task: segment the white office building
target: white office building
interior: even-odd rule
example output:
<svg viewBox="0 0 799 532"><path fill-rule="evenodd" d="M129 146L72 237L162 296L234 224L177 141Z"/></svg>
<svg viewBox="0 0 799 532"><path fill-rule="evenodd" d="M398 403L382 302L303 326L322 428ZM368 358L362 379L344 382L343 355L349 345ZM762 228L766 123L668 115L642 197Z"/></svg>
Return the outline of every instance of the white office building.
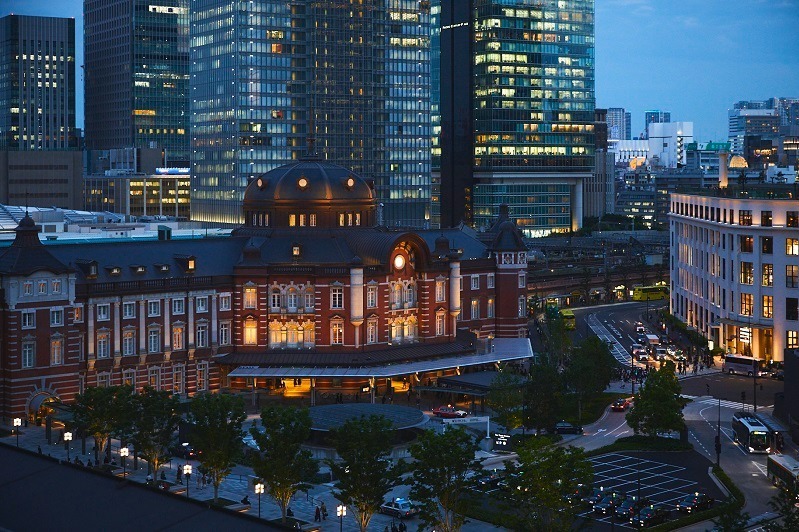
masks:
<svg viewBox="0 0 799 532"><path fill-rule="evenodd" d="M741 191L731 187L701 194L671 194L669 221L671 236L671 312L728 352L752 354L766 360L783 361L785 348L799 348L799 206L792 187L760 186Z"/></svg>

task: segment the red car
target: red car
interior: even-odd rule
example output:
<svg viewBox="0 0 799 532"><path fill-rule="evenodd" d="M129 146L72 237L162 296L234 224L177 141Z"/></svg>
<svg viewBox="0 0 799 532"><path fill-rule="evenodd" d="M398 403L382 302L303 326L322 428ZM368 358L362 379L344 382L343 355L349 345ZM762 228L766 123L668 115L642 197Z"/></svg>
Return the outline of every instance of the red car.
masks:
<svg viewBox="0 0 799 532"><path fill-rule="evenodd" d="M622 398L617 400L612 403L611 408L614 411L619 412L623 412L629 408L630 404L629 399Z"/></svg>
<svg viewBox="0 0 799 532"><path fill-rule="evenodd" d="M440 406L437 408L433 409L433 415L443 418L462 418L467 416L468 414L466 411L457 409L450 405L445 406Z"/></svg>

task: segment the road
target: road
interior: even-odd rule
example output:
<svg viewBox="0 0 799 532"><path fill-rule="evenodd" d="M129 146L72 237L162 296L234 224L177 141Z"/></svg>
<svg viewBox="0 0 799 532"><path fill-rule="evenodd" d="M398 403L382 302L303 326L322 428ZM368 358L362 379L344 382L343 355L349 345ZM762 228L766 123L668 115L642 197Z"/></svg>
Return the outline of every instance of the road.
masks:
<svg viewBox="0 0 799 532"><path fill-rule="evenodd" d="M721 466L744 493L747 501L745 509L753 518L770 513L769 500L777 491L766 478L766 455L751 455L732 441L730 423L733 413L744 408L751 410L754 395L760 411L773 412L774 394L783 391L783 382L765 378L755 380L741 376L731 376L720 372L717 368L706 369L696 376L690 374L680 378L683 395L693 399L684 410L690 441L698 452L715 461L714 443L719 421L722 435ZM596 334L610 343L612 351L621 364L630 365L629 349L636 339L635 323L645 317L647 305L643 303L627 303L594 308L576 309L577 329L574 334L574 341L578 342L589 335ZM608 411L597 423L586 427L586 434L573 443L589 450L611 443L615 438L631 434L631 430L624 421L623 414ZM796 448L788 441L786 452L796 456ZM648 330L654 330L658 325L646 323ZM650 302L650 312L655 315L655 306Z"/></svg>

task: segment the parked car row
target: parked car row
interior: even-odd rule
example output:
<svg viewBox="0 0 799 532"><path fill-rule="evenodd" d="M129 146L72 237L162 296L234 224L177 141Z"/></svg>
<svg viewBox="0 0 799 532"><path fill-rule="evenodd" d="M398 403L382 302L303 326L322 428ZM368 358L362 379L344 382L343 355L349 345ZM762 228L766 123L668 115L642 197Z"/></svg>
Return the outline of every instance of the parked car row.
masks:
<svg viewBox="0 0 799 532"><path fill-rule="evenodd" d="M628 522L634 527L645 528L663 523L671 517L671 509L661 504L654 503L648 497L635 494L624 495L617 491L605 490L584 485L580 485L574 493L566 498L572 504L581 503L590 506L594 514L609 517L614 520ZM681 513L691 514L713 507L714 499L704 493L696 492L680 499L674 510Z"/></svg>

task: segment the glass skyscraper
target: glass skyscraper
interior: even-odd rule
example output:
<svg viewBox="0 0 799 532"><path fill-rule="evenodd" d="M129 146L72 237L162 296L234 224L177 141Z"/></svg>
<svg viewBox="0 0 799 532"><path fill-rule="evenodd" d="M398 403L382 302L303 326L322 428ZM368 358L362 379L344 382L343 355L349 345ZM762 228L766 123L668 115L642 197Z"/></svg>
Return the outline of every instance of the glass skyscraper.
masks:
<svg viewBox="0 0 799 532"><path fill-rule="evenodd" d="M88 149L107 149L156 146L164 151L166 166L188 167L189 163L189 34L189 0L84 0L85 118L85 136Z"/></svg>
<svg viewBox="0 0 799 532"><path fill-rule="evenodd" d="M61 150L78 149L78 142L75 129L75 20L66 18L10 15L0 19L0 149L18 151Z"/></svg>
<svg viewBox="0 0 799 532"><path fill-rule="evenodd" d="M374 182L377 198L383 205L383 219L388 226L424 226L430 222L430 3L413 0L326 0L299 2L272 0L192 0L191 53L192 219L235 224L242 222L241 203L247 182L273 168L304 156L312 149L320 158L349 168Z"/></svg>
<svg viewBox="0 0 799 532"><path fill-rule="evenodd" d="M439 222L444 227L464 221L480 229L488 226L498 213L500 203L508 203L512 217L528 237L578 228L582 220L582 179L590 176L594 162L594 0L561 0L550 2L531 0L433 0L433 13L440 18L437 36L441 54L433 53L434 60L440 58L440 64L432 67L440 72L441 84L433 87L433 102L439 103L440 115L433 117L435 150L440 146L440 160L435 153L434 183L441 183L432 194L440 199Z"/></svg>

